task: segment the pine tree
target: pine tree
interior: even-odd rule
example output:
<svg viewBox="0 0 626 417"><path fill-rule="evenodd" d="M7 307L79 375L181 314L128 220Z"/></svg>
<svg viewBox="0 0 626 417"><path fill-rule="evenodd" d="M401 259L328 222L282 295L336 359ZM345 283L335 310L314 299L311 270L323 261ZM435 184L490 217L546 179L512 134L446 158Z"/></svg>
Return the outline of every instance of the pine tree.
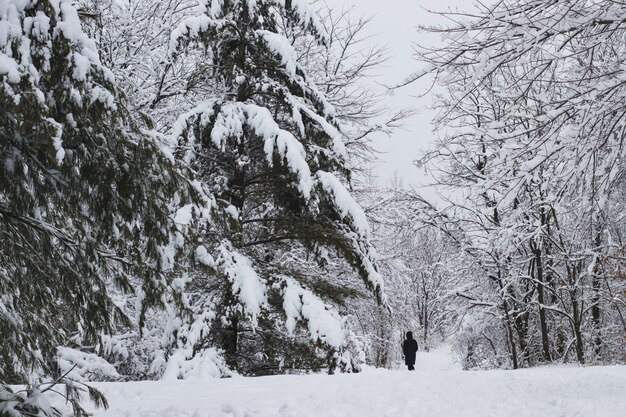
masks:
<svg viewBox="0 0 626 417"><path fill-rule="evenodd" d="M71 2L63 0L5 1L0 6L0 140L0 319L0 383L39 383L38 377L62 377L57 362L57 347L96 343L101 336L111 332L115 322L126 318L109 297L108 288L114 286L123 291L132 291L129 277L141 277L142 311L160 303L167 284L161 270L171 257L165 249L176 231L170 215L170 205L176 193L176 201L185 202L202 192L190 186L183 173L152 136L142 133L129 122L130 118L118 96L113 76L100 62L95 44L82 32L78 15ZM30 415L38 412L34 395L38 389L29 390L29 398L7 392L0 387L0 414L15 411ZM68 399L74 403L76 415L83 412L77 401L77 387L65 378ZM103 400L90 388L89 392L101 405Z"/></svg>
<svg viewBox="0 0 626 417"><path fill-rule="evenodd" d="M324 34L307 2L272 0L245 1L227 0L206 2L200 16L185 20L174 33L172 47L177 56L194 43L206 52L206 58L219 93L180 118L174 130L179 155L196 170L202 182L214 192L218 207L217 220L196 252L199 261L213 269L213 274L196 273L187 285L192 294L190 303L202 317L206 326L195 325L196 333L190 338L192 325L180 330L179 347L186 349L187 359L209 346L221 349L229 366L243 373L268 373L282 367L316 368L326 364L344 344L344 336L339 317L327 303L333 296L340 301L343 287L338 278L325 276L323 267L333 255L345 260L354 268L379 300L383 301L383 282L377 270L365 214L339 179L349 180L343 137L334 116L334 110L297 61L297 54L276 23L298 26L319 43L324 44ZM306 330L295 325L300 319L307 323Z"/></svg>

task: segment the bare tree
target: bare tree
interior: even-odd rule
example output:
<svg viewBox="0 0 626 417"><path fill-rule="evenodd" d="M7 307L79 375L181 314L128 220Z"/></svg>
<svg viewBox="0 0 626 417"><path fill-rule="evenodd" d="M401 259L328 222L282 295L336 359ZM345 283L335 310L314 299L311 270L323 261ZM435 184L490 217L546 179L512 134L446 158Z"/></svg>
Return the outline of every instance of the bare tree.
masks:
<svg viewBox="0 0 626 417"><path fill-rule="evenodd" d="M331 6L326 1L318 1L316 5L318 22L323 29L324 42L320 43L301 35L301 28L292 28L283 21L283 29L298 52L298 60L328 99L335 110L337 119L341 121L346 139L346 146L350 151L352 167L361 172L369 168L375 156L375 152L370 143L371 136L376 133L390 134L403 126L405 120L413 114L413 109L389 109L386 104L386 89L374 81L389 59L387 47L376 43L375 36L369 33L373 17L362 16L356 7Z"/></svg>
<svg viewBox="0 0 626 417"><path fill-rule="evenodd" d="M425 63L425 69L406 79L405 85L430 73L446 91L439 101L440 114L435 125L446 131L432 150L419 162L432 166L439 183L459 190L467 198L462 202L453 200L443 216L433 215L422 201L416 201L432 225L449 230L452 223L461 247L477 261L484 274L480 294L463 294L470 302L491 311L496 305L502 325L501 343L489 336L495 352L499 345L508 347L511 367L572 358L579 362L625 360L623 345L615 345L615 340L624 336L622 299L615 308L615 292L622 284L606 271L609 265L619 268L623 260L616 258L614 241L624 235L609 214L623 209L623 200L615 192L624 175L624 144L626 121L624 62L626 55L624 5L613 1L526 1L502 0L491 6L480 6L477 13L441 12L453 23L447 28L422 28L446 36L443 47L418 49L418 59Z"/></svg>

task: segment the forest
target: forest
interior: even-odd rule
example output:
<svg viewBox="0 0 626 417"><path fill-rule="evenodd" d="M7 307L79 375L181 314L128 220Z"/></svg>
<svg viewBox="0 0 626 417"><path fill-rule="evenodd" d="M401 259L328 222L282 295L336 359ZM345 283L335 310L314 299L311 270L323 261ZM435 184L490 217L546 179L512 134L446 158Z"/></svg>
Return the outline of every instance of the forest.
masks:
<svg viewBox="0 0 626 417"><path fill-rule="evenodd" d="M616 0L500 0L436 13L449 24L430 26L416 18L415 38L397 40L414 46L413 67L392 86L379 81L390 52L371 35L372 19L355 6L303 0L4 0L0 2L0 416L61 416L43 397L54 391L72 406L72 416L86 416L85 401L107 407L107 399L89 381L145 381L319 373L357 373L369 367L389 368L399 361L405 332L412 329L421 351L448 344L464 370L515 369L557 364L601 365L626 364L626 4ZM393 108L390 94L422 81L430 85L423 95L435 115L428 151L404 150L415 157L416 174L429 177L437 198L402 178L379 179L371 171L380 156L372 142L383 137L391 142L419 107ZM440 39L434 46L420 44L420 33Z"/></svg>

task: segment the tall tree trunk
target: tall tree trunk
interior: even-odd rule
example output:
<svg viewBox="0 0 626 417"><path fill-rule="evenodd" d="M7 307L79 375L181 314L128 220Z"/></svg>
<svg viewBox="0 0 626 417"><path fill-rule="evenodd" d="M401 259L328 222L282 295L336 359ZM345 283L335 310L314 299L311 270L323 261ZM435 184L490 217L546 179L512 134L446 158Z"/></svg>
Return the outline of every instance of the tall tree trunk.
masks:
<svg viewBox="0 0 626 417"><path fill-rule="evenodd" d="M539 317L542 340L543 358L547 363L551 361L549 337L546 316L544 290L544 278L542 254L541 248L535 243L533 252L534 254L537 285L537 291L539 307Z"/></svg>
<svg viewBox="0 0 626 417"><path fill-rule="evenodd" d="M379 341L387 341L390 339L387 330L387 324L389 323L389 319L387 310L383 306L378 306L377 309L378 310L377 319L378 324L377 329L377 334ZM389 363L389 343L380 343L380 342L375 345L379 347L376 350L375 363L377 367L386 367Z"/></svg>
<svg viewBox="0 0 626 417"><path fill-rule="evenodd" d="M575 340L575 348L578 362L581 364L585 364L584 351L584 344L582 335L581 330L581 324L580 309L579 304L575 292L571 295L572 303L572 311L573 321L572 323Z"/></svg>
<svg viewBox="0 0 626 417"><path fill-rule="evenodd" d="M230 326L224 329L224 339L223 343L224 353L224 357L229 368L233 369L238 370L238 343L239 325L239 321L237 317L232 317L230 321Z"/></svg>
<svg viewBox="0 0 626 417"><path fill-rule="evenodd" d="M568 290L572 306L571 323L573 332L575 339L575 347L577 359L580 364L584 364L585 360L584 355L584 343L581 330L582 314L582 309L581 302L578 298L577 282L580 269L576 264L570 265L566 265L570 289Z"/></svg>
<svg viewBox="0 0 626 417"><path fill-rule="evenodd" d="M504 313L504 321L503 323L506 329L510 352L510 356L513 367L514 370L519 368L517 353L517 347L513 332L514 326L513 320L511 318L510 309L507 300L507 295L508 293L503 284L500 270L498 270L497 275L490 275L491 279L496 282L502 294L502 302L501 307Z"/></svg>
<svg viewBox="0 0 626 417"><path fill-rule="evenodd" d="M591 310L592 314L592 319L594 330L594 353L596 359L601 359L602 342L601 331L601 318L600 295L602 268L601 260L597 255L592 270L592 306ZM598 251L602 243L602 237L600 232L597 232L595 238L595 246L594 251Z"/></svg>
<svg viewBox="0 0 626 417"><path fill-rule="evenodd" d="M513 367L513 369L518 369L519 367L517 355L517 348L516 343L514 339L511 322L509 311L505 301L503 304L503 308L505 312L506 325L507 335L509 341L510 349L510 355Z"/></svg>
<svg viewBox="0 0 626 417"><path fill-rule="evenodd" d="M528 346L528 311L521 314L517 314L515 318L515 328L517 332L521 351L521 355L524 361L524 365L532 365L531 361L530 352Z"/></svg>
<svg viewBox="0 0 626 417"><path fill-rule="evenodd" d="M429 332L428 303L428 291L424 290L424 296L422 309L423 321L423 333L424 347L425 351L429 351L428 330Z"/></svg>

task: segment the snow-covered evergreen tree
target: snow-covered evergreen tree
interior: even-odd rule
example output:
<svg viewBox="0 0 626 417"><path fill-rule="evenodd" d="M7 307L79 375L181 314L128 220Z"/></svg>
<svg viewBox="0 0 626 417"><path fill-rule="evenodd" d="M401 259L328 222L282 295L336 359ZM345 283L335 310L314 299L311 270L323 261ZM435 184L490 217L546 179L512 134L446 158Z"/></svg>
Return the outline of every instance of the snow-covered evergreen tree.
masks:
<svg viewBox="0 0 626 417"><path fill-rule="evenodd" d="M5 1L0 4L0 182L0 332L0 383L41 383L40 377L60 377L58 347L94 345L120 321L125 322L125 316L109 296L108 288L116 287L122 291L133 291L129 277L139 277L141 298L138 308L139 318L151 306L160 304L167 285L161 270L172 260L165 248L177 230L171 218L172 201L185 203L202 193L199 187L192 187L170 155L153 138L134 127L116 89L113 75L101 63L94 42L82 32L78 15L71 1L61 0L28 1ZM15 412L33 415L37 413L36 389L30 390L28 398L0 390L0 414ZM77 398L76 386L66 377L67 397L72 401ZM82 413L76 401L76 413Z"/></svg>
<svg viewBox="0 0 626 417"><path fill-rule="evenodd" d="M196 249L196 262L213 269L214 273L192 273L186 288L191 291L190 305L205 325L189 324L178 329L178 347L188 352L183 359L189 359L204 348L215 347L222 349L228 366L245 373L276 372L277 367L318 368L344 345L344 334L339 317L325 301L340 293L341 283L337 276L324 276L319 269L335 254L345 259L360 275L379 300L383 300L383 284L375 263L375 254L370 244L370 231L364 213L341 181L349 179L343 137L334 117L334 109L298 64L297 53L279 28L277 21L299 27L319 43L323 43L325 35L307 1L261 0L256 1L218 0L205 2L202 15L184 20L173 36L172 52L179 56L193 44L205 51L207 63L204 75L215 78L218 93L178 119L172 138L178 143L178 154L197 171L201 180L215 195L219 206L216 224L206 232L203 242ZM301 320L307 323L303 329L295 324ZM326 352L320 357L315 344Z"/></svg>

